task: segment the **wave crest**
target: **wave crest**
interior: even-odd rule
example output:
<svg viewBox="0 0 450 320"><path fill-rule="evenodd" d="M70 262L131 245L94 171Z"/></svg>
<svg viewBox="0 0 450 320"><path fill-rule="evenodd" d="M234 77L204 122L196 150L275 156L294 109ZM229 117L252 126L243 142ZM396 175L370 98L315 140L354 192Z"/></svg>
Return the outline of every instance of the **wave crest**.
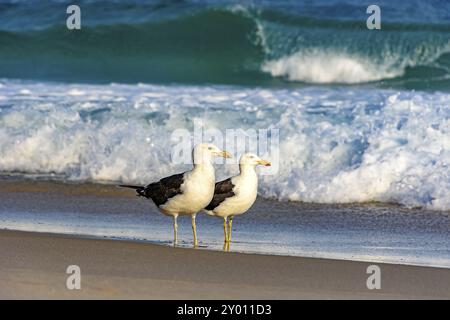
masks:
<svg viewBox="0 0 450 320"><path fill-rule="evenodd" d="M273 9L256 10L240 6L222 8L203 8L147 20L138 19L121 23L112 20L104 24L87 24L81 32L71 32L55 26L29 30L0 30L0 67L0 74L7 78L59 80L78 82L159 83L207 83L272 86L285 85L278 78L309 83L331 84L335 83L356 84L398 78L387 84L416 89L428 88L448 90L450 78L450 39L448 26L425 25L423 29L408 24L394 25L384 24L385 33L367 32L353 22L349 23L337 20L322 20L282 14Z"/></svg>
<svg viewBox="0 0 450 320"><path fill-rule="evenodd" d="M381 66L370 60L343 54L319 52L316 51L308 53L298 52L292 55L277 59L264 62L262 66L263 71L269 73L274 77L282 77L292 81L299 81L308 83L325 84L335 83L346 84L354 84L394 78L404 74L404 69L391 69L385 66Z"/></svg>

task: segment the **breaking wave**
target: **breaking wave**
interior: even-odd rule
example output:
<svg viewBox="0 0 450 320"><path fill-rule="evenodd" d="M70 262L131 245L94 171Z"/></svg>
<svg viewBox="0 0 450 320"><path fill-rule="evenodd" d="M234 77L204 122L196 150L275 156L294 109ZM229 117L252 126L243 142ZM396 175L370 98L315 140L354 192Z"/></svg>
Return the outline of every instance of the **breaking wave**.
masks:
<svg viewBox="0 0 450 320"><path fill-rule="evenodd" d="M279 168L277 175L261 176L261 196L283 200L337 203L378 201L443 210L450 210L450 100L448 93L405 92L388 90L323 88L283 89L245 88L212 86L108 85L84 85L28 82L4 80L0 82L0 171L9 174L41 175L73 181L88 181L145 183L187 168L172 163L170 158L171 136L175 129L192 130L194 120L202 120L206 127L223 131L229 128L280 129ZM231 165L218 168L218 179L237 172L237 167Z"/></svg>
<svg viewBox="0 0 450 320"><path fill-rule="evenodd" d="M308 54L299 53L276 60L268 61L263 64L262 70L269 73L275 77L283 77L291 81L300 81L309 83L326 84L334 83L347 84L353 84L369 82L385 79L390 79L404 75L404 69L391 70L379 66L370 61L364 60L357 57L353 57L339 54L317 52Z"/></svg>
<svg viewBox="0 0 450 320"><path fill-rule="evenodd" d="M0 14L0 76L4 78L39 79L73 82L168 83L202 84L206 83L271 86L281 87L298 83L339 84L362 84L373 82L380 87L448 90L450 86L450 27L444 23L410 22L384 21L380 32L366 30L363 13L359 15L360 6L356 5L347 11L355 14L344 19L336 13L335 20L324 20L310 10L328 10L320 5L294 10L279 5L259 6L228 5L214 0L203 6L188 2L184 5L174 2L162 3L152 2L132 2L125 5L120 2L104 3L104 10L87 1L83 6L90 13L83 21L83 28L76 32L68 31L63 23L64 3L56 2L44 8L48 13L44 16L42 8L34 9L11 2Z"/></svg>

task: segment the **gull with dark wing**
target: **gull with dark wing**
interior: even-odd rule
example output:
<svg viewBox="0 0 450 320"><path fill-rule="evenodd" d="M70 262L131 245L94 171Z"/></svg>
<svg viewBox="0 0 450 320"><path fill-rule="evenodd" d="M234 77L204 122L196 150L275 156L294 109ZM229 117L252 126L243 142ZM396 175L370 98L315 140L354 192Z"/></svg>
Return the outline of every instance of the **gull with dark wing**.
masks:
<svg viewBox="0 0 450 320"><path fill-rule="evenodd" d="M257 165L271 166L271 162L261 159L256 155L251 153L247 153L241 156L239 165L240 169L240 174L215 184L215 189L213 198L210 203L206 206L205 210L207 214L218 217L223 218L224 222L224 239L225 244L229 244L231 240L233 216L241 215L248 211L254 203L257 197L258 179L255 169Z"/></svg>
<svg viewBox="0 0 450 320"><path fill-rule="evenodd" d="M177 232L178 228L177 221L178 216L186 215L190 215L192 220L192 227L194 238L194 246L198 245L195 219L198 212L205 208L211 202L214 193L215 179L215 171L212 162L214 157L219 156L227 158L232 157L229 153L221 150L216 146L212 144L203 143L195 146L192 153L194 168L190 171L174 175L164 178L157 182L151 183L146 186L120 185L123 187L135 189L138 195L145 198L152 199L155 204L162 213L173 218L174 244L176 245L178 241Z"/></svg>

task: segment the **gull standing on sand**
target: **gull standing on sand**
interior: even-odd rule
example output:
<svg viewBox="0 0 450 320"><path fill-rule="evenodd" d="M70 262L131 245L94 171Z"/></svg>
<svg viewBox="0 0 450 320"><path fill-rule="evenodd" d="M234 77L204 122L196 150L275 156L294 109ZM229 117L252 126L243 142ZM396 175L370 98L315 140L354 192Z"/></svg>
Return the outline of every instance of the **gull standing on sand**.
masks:
<svg viewBox="0 0 450 320"><path fill-rule="evenodd" d="M164 214L173 217L174 241L174 245L178 243L177 232L178 228L177 219L179 215L190 215L192 219L192 227L194 238L194 245L198 246L195 220L197 213L206 207L213 197L215 182L215 171L212 162L214 157L219 156L226 158L232 157L228 152L220 150L218 147L212 144L202 143L194 147L192 154L194 168L190 171L174 175L164 178L157 182L151 183L147 186L119 185L123 187L135 189L139 196L152 199L160 211Z"/></svg>
<svg viewBox="0 0 450 320"><path fill-rule="evenodd" d="M249 210L254 203L257 197L258 179L255 169L257 165L271 166L271 162L261 159L256 155L251 153L247 153L241 156L239 164L240 170L240 174L215 184L215 189L213 199L205 209L206 213L213 216L224 218L224 243L229 245L231 241L232 225L233 217L244 213ZM228 216L230 219L228 223Z"/></svg>

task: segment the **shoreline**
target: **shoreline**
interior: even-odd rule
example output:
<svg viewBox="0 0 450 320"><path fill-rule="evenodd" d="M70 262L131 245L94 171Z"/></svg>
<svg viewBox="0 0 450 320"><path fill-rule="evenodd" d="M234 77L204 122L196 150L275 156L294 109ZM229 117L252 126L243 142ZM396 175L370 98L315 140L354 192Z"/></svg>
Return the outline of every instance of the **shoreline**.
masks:
<svg viewBox="0 0 450 320"><path fill-rule="evenodd" d="M367 290L367 267L372 263L313 258L291 257L180 248L174 248L154 244L115 240L86 239L71 236L0 230L0 250L3 256L0 262L0 299L41 299L46 298L69 299L85 299L89 298L112 299L317 299L450 299L450 269L445 269L377 263L382 273L382 290ZM79 265L82 274L81 290L68 290L65 286L68 275L65 271L69 265Z"/></svg>
<svg viewBox="0 0 450 320"><path fill-rule="evenodd" d="M26 176L4 175L0 174L0 191L16 193L54 193L56 192L63 195L83 195L94 196L121 197L135 199L136 194L125 188L117 187L123 182L114 182L108 181L103 183L94 181L73 181L61 179L53 179L46 177L42 179L38 179ZM423 210L450 215L450 210L445 210L427 209L419 207L407 207L395 202L385 202L375 201L359 202L337 203L327 203L309 202L285 200L279 200L272 198L263 198L258 196L259 201L278 203L281 205L293 206L326 207L334 206L335 207L374 207L395 208L412 212Z"/></svg>
<svg viewBox="0 0 450 320"><path fill-rule="evenodd" d="M19 174L20 175L0 173L0 190L17 193L24 192L34 192L38 193L55 192L68 195L81 195L121 197L132 198L136 198L136 194L125 188L117 187L124 182L100 181L74 181L62 179L53 179L47 176L41 178L37 178L33 175ZM413 212L422 210L445 214L450 214L450 210L441 210L418 207L408 207L396 202L368 201L364 202L330 203L296 201L286 200L280 200L273 198L262 198L258 196L258 199L267 202L273 202L295 206L324 206L347 207L375 207L396 208Z"/></svg>
<svg viewBox="0 0 450 320"><path fill-rule="evenodd" d="M447 235L449 218L446 214L425 210L404 208L390 204L347 204L333 205L281 202L259 198L249 212L235 221L236 237L231 246L231 251L292 257L305 257L376 263L380 262L406 265L450 268L450 243ZM43 181L10 179L0 180L0 229L56 234L94 239L106 239L146 243L170 246L172 241L171 221L159 213L151 202L136 197L133 192L110 185L87 183L65 183L61 181ZM198 218L200 246L202 250L223 251L223 235L222 224L215 218L200 214ZM181 247L192 247L190 221L179 219Z"/></svg>
<svg viewBox="0 0 450 320"><path fill-rule="evenodd" d="M51 181L0 180L0 221L6 222L9 216L25 223L25 227L43 226L57 219L62 219L64 225L70 229L70 222L86 226L79 229L88 233L93 230L84 228L114 221L111 228L118 227L125 230L142 224L144 238L100 236L94 233L85 235L26 231L0 230L0 298L5 299L248 299L450 299L450 269L445 267L415 266L405 264L361 261L287 255L284 251L252 252L239 249L246 231L243 219L239 221L233 252L220 251L221 245L210 242L221 238L220 227L214 219L202 220L202 238L204 246L198 249L191 248L190 229L186 222L181 247L170 246L170 221L152 211L152 207L145 201L137 201L135 195L111 185L83 184L69 184ZM250 218L250 231L268 218L269 229L258 229L249 237L276 229L272 217L279 217L292 225L292 219L302 214L300 224L326 229L334 215L338 215L335 221L341 223L349 214L352 224L356 213L353 206L329 206L282 203L259 199ZM81 270L81 290L67 290L66 285L67 275L66 270L69 265L78 265ZM367 269L371 264L381 267L381 290L368 290L366 284L368 276ZM399 208L395 206L380 206L382 214ZM365 205L363 217L368 214L365 210L378 209L377 205ZM259 239L252 246L271 246ZM217 227L208 240L205 233L212 227ZM284 233L284 226L273 234L280 236ZM351 213L340 213L336 208L347 211ZM420 215L421 210L411 211ZM306 244L311 241L309 233ZM401 210L398 215L406 215ZM311 216L311 221L303 219Z"/></svg>

